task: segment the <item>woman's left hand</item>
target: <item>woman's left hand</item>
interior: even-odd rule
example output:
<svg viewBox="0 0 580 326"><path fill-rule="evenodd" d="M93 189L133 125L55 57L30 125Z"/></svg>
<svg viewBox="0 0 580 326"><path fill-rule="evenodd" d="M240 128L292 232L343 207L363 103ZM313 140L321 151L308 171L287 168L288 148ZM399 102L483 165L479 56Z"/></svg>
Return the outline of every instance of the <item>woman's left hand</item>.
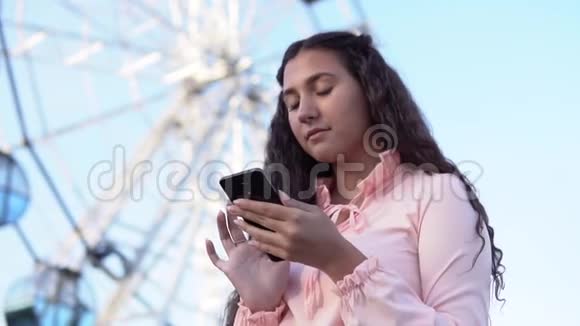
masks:
<svg viewBox="0 0 580 326"><path fill-rule="evenodd" d="M355 249L354 257L358 255L358 260L364 260L364 256L341 235L333 222L318 206L292 199L280 190L280 195L283 205L244 199L234 201L234 205L227 207L230 213L255 222L271 230L264 230L239 220L234 221L252 237L251 244L266 252L286 260L302 263L324 271L337 270L337 262L350 260L344 255L352 254Z"/></svg>

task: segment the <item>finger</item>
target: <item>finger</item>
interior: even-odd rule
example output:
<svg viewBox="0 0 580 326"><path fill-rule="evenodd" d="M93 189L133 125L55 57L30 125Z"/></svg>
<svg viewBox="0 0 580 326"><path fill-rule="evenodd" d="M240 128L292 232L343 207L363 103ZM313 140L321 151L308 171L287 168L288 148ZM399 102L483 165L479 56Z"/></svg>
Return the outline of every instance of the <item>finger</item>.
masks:
<svg viewBox="0 0 580 326"><path fill-rule="evenodd" d="M222 271L223 271L224 264L225 262L221 259L220 259L215 250L215 248L213 244L210 240L206 239L205 242L206 247L206 251L213 265L215 266Z"/></svg>
<svg viewBox="0 0 580 326"><path fill-rule="evenodd" d="M218 229L220 240L225 250L228 255L228 258L230 252L235 246L231 238L227 228L224 212L221 211L218 213L217 220Z"/></svg>
<svg viewBox="0 0 580 326"><path fill-rule="evenodd" d="M241 229L249 234L252 239L256 240L276 246L281 246L283 239L280 234L259 228L254 226L247 223L242 220L237 220L233 222L235 222Z"/></svg>
<svg viewBox="0 0 580 326"><path fill-rule="evenodd" d="M280 232L283 228L282 221L273 219L269 217L249 211L244 210L234 205L228 207L228 211L233 215L239 216L244 218L244 220L249 220L261 225L271 230L276 232Z"/></svg>
<svg viewBox="0 0 580 326"><path fill-rule="evenodd" d="M236 218L237 218L236 215L232 214L228 212L226 216L227 224L230 231L231 238L235 245L235 243L237 243L241 242L246 241L246 238L242 230L237 224L233 223Z"/></svg>
<svg viewBox="0 0 580 326"><path fill-rule="evenodd" d="M309 204L292 198L287 194L281 190L278 190L279 196L284 206L287 207L295 208L310 212L311 212L315 209L319 207L318 206Z"/></svg>
<svg viewBox="0 0 580 326"><path fill-rule="evenodd" d="M235 206L239 207L240 209L251 212L268 217L275 220L285 221L290 219L295 213L295 208L291 208L276 204L271 203L245 199L241 199L234 201Z"/></svg>
<svg viewBox="0 0 580 326"><path fill-rule="evenodd" d="M289 257L286 251L280 248L274 246L270 244L265 243L255 240L251 240L247 243L255 247L264 252L271 254L284 260L288 260L290 258Z"/></svg>

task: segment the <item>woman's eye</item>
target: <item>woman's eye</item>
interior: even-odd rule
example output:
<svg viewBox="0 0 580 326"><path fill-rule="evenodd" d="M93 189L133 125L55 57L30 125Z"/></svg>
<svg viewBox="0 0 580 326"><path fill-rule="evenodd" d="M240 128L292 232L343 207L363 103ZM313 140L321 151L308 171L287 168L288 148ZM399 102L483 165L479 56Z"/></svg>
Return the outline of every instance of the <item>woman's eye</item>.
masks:
<svg viewBox="0 0 580 326"><path fill-rule="evenodd" d="M332 88L328 88L328 89L318 92L317 91L317 95L322 96L330 94L330 93L332 90Z"/></svg>
<svg viewBox="0 0 580 326"><path fill-rule="evenodd" d="M288 104L287 107L289 111L291 111L297 109L298 105L299 104Z"/></svg>

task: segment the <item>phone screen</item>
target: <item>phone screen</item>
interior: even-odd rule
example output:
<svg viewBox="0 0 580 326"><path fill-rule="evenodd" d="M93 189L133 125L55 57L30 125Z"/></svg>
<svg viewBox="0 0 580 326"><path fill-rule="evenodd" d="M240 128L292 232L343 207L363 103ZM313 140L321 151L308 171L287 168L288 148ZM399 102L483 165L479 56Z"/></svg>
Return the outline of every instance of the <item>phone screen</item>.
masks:
<svg viewBox="0 0 580 326"><path fill-rule="evenodd" d="M282 205L282 203L278 196L278 194L265 175L262 169L258 169L258 168L244 171L221 178L219 182L220 185L228 197L232 202L237 199L241 198L273 203ZM260 228L271 231L273 231L261 225L249 220L245 220L247 223ZM281 259L275 256L268 254L269 257L274 261L280 261Z"/></svg>
<svg viewBox="0 0 580 326"><path fill-rule="evenodd" d="M278 204L282 204L278 196L277 192L266 177L264 173L261 169L252 169L221 178L220 181L220 185L231 201L241 198L249 199L259 201L263 201Z"/></svg>

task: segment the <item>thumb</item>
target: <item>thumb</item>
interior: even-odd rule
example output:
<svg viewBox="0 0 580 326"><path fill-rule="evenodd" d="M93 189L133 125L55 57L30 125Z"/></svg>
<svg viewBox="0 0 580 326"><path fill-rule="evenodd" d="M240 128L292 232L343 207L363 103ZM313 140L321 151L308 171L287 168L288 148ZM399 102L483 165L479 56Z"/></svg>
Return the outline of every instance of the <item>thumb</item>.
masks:
<svg viewBox="0 0 580 326"><path fill-rule="evenodd" d="M311 205L307 203L297 200L293 199L287 194L281 190L278 190L279 196L284 206L289 207L296 208L307 211L312 211L315 205Z"/></svg>

